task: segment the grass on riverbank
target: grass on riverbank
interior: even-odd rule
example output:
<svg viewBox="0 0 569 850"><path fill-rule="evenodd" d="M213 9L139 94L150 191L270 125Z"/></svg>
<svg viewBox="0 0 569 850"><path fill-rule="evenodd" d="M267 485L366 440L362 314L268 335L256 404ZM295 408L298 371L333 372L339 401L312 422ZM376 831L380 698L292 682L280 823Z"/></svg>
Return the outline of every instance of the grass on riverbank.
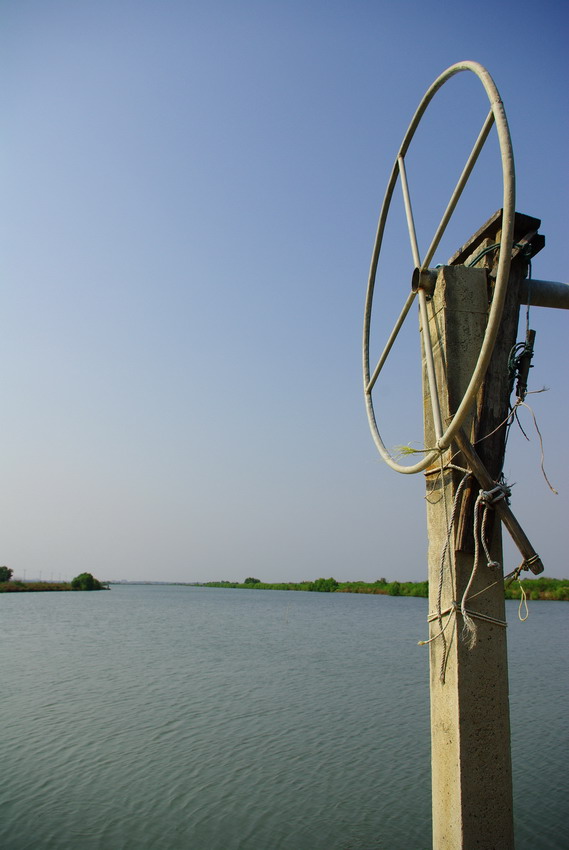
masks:
<svg viewBox="0 0 569 850"><path fill-rule="evenodd" d="M82 573L70 582L53 582L33 581L25 582L17 579L13 580L10 578L6 581L0 582L0 593L13 592L34 592L63 591L88 591L109 589L107 584L103 583L96 579L89 573ZM11 570L6 574L10 576Z"/></svg>
<svg viewBox="0 0 569 850"><path fill-rule="evenodd" d="M16 580L0 583L0 593L5 592L26 592L49 591L69 591L73 589L70 583L66 582L45 582L41 581L27 582Z"/></svg>
<svg viewBox="0 0 569 850"><path fill-rule="evenodd" d="M428 582L392 582L382 579L372 583L360 581L348 582L338 582L332 578L296 583L267 583L259 581L246 583L223 581L202 583L198 586L209 587L264 590L265 589L316 592L334 592L376 594L396 596L409 596L426 598L428 594ZM532 600L546 600L569 601L569 579L542 578L524 579L521 583L528 598ZM505 599L519 599L522 594L520 583L516 582L505 589Z"/></svg>

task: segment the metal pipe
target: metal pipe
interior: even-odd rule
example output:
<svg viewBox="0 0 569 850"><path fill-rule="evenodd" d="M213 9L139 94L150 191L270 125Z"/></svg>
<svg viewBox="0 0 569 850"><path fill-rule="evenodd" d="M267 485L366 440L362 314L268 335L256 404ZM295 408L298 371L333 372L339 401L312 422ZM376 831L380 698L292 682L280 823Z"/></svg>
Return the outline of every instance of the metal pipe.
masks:
<svg viewBox="0 0 569 850"><path fill-rule="evenodd" d="M413 256L415 267L421 266L413 214L411 204L410 196L407 179L405 165L403 156L398 156L398 162L400 175L407 221Z"/></svg>
<svg viewBox="0 0 569 850"><path fill-rule="evenodd" d="M423 269L415 268L412 277L412 291L417 292L420 288L424 290L429 299L433 295L438 277L438 270L434 269Z"/></svg>
<svg viewBox="0 0 569 850"><path fill-rule="evenodd" d="M443 428L442 419L439 401L433 352L431 338L429 328L429 321L425 291L419 287L418 293L421 321L423 333L423 343L429 390L431 399L431 406L436 440L439 441L443 433Z"/></svg>
<svg viewBox="0 0 569 850"><path fill-rule="evenodd" d="M520 282L519 298L521 304L526 305L548 307L564 309L569 309L569 284L559 282L529 279L525 279Z"/></svg>
<svg viewBox="0 0 569 850"><path fill-rule="evenodd" d="M435 235L423 261L423 267L428 267L432 259L461 195L471 173L492 127L494 123L494 118L493 109L491 108L457 184Z"/></svg>

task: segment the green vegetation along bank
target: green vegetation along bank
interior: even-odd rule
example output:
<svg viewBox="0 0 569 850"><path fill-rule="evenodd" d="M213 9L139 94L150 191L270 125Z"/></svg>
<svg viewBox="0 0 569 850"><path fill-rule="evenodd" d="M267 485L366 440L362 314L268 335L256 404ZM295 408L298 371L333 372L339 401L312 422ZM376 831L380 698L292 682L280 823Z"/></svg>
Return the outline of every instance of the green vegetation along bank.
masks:
<svg viewBox="0 0 569 850"><path fill-rule="evenodd" d="M12 580L13 571L9 567L2 566L0 569L0 593L5 592L72 591L79 591L102 590L109 589L107 585L94 578L91 573L82 573L77 576L70 582L49 582L37 581L25 582L18 580Z"/></svg>
<svg viewBox="0 0 569 850"><path fill-rule="evenodd" d="M207 587L263 590L264 589L297 591L358 593L421 597L426 598L428 594L428 582L389 582L384 577L372 583L360 581L348 582L339 582L331 577L297 583L265 583L256 578L248 578L242 583L225 581L201 583L198 586ZM540 578L525 579L520 582L528 599L539 600L569 601L569 579ZM505 599L521 599L522 591L518 581L505 588Z"/></svg>

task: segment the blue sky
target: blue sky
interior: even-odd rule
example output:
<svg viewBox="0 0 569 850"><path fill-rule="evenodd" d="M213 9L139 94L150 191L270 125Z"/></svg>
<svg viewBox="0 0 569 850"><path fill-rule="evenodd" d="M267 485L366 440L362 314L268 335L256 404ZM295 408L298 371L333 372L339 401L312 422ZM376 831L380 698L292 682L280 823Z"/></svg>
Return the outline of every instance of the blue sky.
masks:
<svg viewBox="0 0 569 850"><path fill-rule="evenodd" d="M85 569L102 578L195 581L257 576L270 582L333 575L339 579L423 579L426 574L426 535L422 476L399 476L383 465L369 435L361 389L361 332L367 275L380 204L397 149L422 93L449 64L468 58L488 67L505 102L516 157L518 210L542 219L547 248L534 260L533 277L568 281L566 257L568 16L561 3L521 3L239 2L2 0L0 4L2 353L1 560L26 577L70 577ZM551 388L530 398L545 440L547 470L560 495L551 494L541 475L539 443L528 417L529 443L513 433L505 468L515 485L512 506L546 565L547 575L566 576L568 496L566 312L534 308L531 318L538 335L531 388ZM428 238L430 215L445 203L465 152L481 125L485 102L475 77L461 73L442 94L409 162L421 237ZM417 370L416 336L410 332L387 388L386 428L391 445L422 440L418 393L406 373ZM499 162L491 142L449 241L448 256L501 205ZM409 271L408 238L395 219L388 243L405 292ZM517 565L517 554L506 546L507 568Z"/></svg>

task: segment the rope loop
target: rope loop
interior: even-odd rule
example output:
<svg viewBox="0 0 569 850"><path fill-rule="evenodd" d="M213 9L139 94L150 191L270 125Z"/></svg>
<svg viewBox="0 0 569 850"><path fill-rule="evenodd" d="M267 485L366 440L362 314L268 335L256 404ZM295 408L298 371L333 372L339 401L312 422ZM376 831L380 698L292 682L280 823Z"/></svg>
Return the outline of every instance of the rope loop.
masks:
<svg viewBox="0 0 569 850"><path fill-rule="evenodd" d="M511 495L511 488L504 482L499 482L492 490L479 490L479 501L487 506L491 506L496 502L502 499L506 499L507 502Z"/></svg>
<svg viewBox="0 0 569 850"><path fill-rule="evenodd" d="M537 553L531 557L523 561L519 569L527 570L531 569L531 565L541 560L539 555Z"/></svg>
<svg viewBox="0 0 569 850"><path fill-rule="evenodd" d="M517 578L520 590L520 600L518 608L518 617L521 622L525 622L529 616L529 610L527 602L527 595L523 586L519 578Z"/></svg>

